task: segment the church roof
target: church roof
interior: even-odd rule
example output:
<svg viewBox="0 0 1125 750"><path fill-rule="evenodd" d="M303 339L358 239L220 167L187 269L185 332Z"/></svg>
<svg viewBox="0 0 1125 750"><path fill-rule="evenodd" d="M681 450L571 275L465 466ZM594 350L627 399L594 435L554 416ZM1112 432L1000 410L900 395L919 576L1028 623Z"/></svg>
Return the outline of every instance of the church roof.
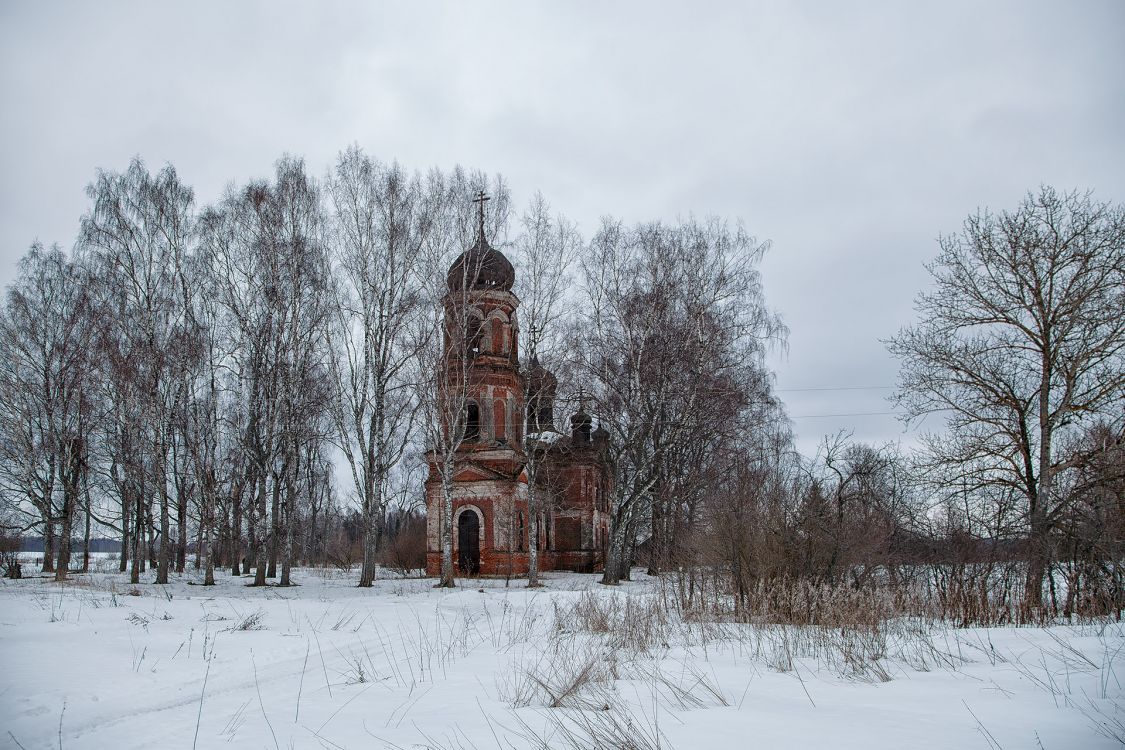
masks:
<svg viewBox="0 0 1125 750"><path fill-rule="evenodd" d="M476 290L494 289L502 291L510 291L515 281L515 269L511 262L499 251L491 247L481 234L474 246L461 254L450 267L447 277L448 288L452 291L459 291L467 279L469 289Z"/></svg>

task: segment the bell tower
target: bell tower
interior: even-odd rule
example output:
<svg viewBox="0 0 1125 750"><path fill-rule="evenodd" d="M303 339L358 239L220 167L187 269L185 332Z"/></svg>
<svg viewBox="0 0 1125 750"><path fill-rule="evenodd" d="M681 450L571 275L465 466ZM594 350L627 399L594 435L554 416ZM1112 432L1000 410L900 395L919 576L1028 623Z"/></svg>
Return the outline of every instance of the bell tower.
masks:
<svg viewBox="0 0 1125 750"><path fill-rule="evenodd" d="M449 524L456 576L489 575L525 575L529 569L529 533L537 540L539 570L594 571L603 564L609 536L609 500L615 484L608 451L609 435L601 426L596 431L582 391L578 412L571 419L571 433L565 436L554 427L554 405L558 380L532 353L527 372L521 374L519 356L518 299L512 291L516 273L508 258L488 244L484 230L484 203L490 199L482 192L474 199L479 211L475 243L454 261L447 274L447 292L442 302L446 319L443 386L465 404L458 431L463 436L454 454L451 490L452 517ZM443 541L443 478L436 451L429 453L429 474L425 484L427 511L427 574L440 575ZM535 472L536 518L529 514L528 450L541 462Z"/></svg>
<svg viewBox="0 0 1125 750"><path fill-rule="evenodd" d="M525 410L519 360L518 299L512 291L516 272L507 257L489 245L484 232L484 206L489 198L481 191L473 201L479 206L476 242L453 262L447 274L447 291L443 303L447 322L444 345L447 388L460 390L465 383L464 436L456 452L453 488L453 544L456 575L489 575L516 574L526 570L527 497L523 440ZM440 573L441 540L440 535L441 484L436 465L432 464L426 485L428 530L427 572Z"/></svg>
<svg viewBox="0 0 1125 750"><path fill-rule="evenodd" d="M444 299L447 320L455 323L446 327L445 350L451 373L462 365L455 358L463 357L467 359L469 408L466 415L467 435L461 446L466 452L478 451L483 446L507 446L518 450L522 442L523 418L523 392L520 376L517 308L520 302L511 291L515 278L514 268L507 258L488 244L484 231L484 202L490 199L482 191L474 201L480 206L476 243L454 261L447 275L448 291ZM463 342L452 339L459 334L465 337Z"/></svg>

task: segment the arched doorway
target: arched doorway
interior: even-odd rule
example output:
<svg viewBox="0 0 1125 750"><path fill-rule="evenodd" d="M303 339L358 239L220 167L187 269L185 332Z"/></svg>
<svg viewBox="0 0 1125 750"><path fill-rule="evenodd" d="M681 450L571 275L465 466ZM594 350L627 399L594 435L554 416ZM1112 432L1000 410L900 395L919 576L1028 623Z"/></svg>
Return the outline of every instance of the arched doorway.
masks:
<svg viewBox="0 0 1125 750"><path fill-rule="evenodd" d="M458 518L458 566L462 575L477 575L480 569L479 520L477 513L471 510L464 510Z"/></svg>

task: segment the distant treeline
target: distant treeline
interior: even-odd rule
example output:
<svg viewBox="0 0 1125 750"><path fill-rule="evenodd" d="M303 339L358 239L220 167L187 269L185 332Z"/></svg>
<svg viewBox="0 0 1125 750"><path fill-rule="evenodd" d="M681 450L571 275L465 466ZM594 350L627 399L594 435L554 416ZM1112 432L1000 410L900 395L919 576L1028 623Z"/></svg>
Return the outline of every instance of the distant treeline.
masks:
<svg viewBox="0 0 1125 750"><path fill-rule="evenodd" d="M120 540L105 538L91 538L89 549L91 553L118 553L122 550ZM44 538L40 536L21 537L20 552L33 553L43 553L45 549ZM71 540L72 548L81 550L83 545L81 539L76 538Z"/></svg>

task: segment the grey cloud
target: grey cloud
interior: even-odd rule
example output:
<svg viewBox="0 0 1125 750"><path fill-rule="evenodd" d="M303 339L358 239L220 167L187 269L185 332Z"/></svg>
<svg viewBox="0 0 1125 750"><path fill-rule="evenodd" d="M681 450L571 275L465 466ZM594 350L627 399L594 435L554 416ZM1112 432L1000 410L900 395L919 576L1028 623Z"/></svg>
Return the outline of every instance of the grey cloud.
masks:
<svg viewBox="0 0 1125 750"><path fill-rule="evenodd" d="M98 167L120 170L134 153L156 166L171 160L204 203L216 199L227 182L267 174L281 152L301 153L318 172L349 142L416 169L460 163L508 175L518 204L538 188L589 235L606 212L634 221L690 214L742 217L751 233L774 244L763 266L767 297L792 328L789 355L774 357L779 389L893 384L896 367L878 341L910 320L912 299L927 280L921 264L935 254L938 234L955 231L976 206L1010 207L1039 183L1096 188L1102 199L1125 200L1125 48L1120 42L1125 6L1111 1L1074 4L1040 2L908 4L760 3L376 4L248 3L6 3L0 11L0 282L10 281L18 258L34 238L70 245L86 203L83 189ZM794 416L889 411L880 391L782 392ZM796 420L802 450L814 448L819 435L847 426L871 441L904 437L892 416Z"/></svg>

